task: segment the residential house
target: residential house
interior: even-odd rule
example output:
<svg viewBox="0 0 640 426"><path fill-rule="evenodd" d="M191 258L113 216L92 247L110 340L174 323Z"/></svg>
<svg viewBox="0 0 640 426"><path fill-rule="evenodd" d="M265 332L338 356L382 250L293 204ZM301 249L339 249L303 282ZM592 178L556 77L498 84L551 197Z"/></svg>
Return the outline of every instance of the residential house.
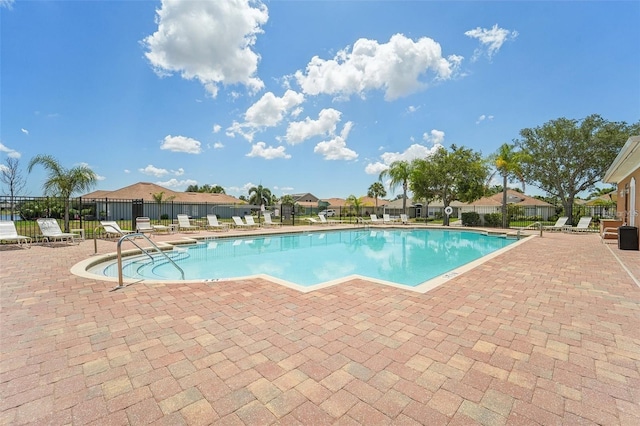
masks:
<svg viewBox="0 0 640 426"><path fill-rule="evenodd" d="M200 218L212 213L222 218L228 218L242 210L241 214L250 213L251 207L245 202L232 196L224 194L189 192L178 192L149 182L140 182L120 189L111 191L99 190L81 196L83 206L92 206L98 219L115 220L128 220L142 216L159 219L163 216L173 219L179 214L185 214L195 218ZM162 194L160 203L156 200Z"/></svg>
<svg viewBox="0 0 640 426"><path fill-rule="evenodd" d="M640 136L634 136L629 138L605 174L604 182L617 185L617 215L621 222L629 226L640 227L640 222Z"/></svg>
<svg viewBox="0 0 640 426"><path fill-rule="evenodd" d="M511 190L507 190L507 203L511 205L515 205L519 207L518 217L535 217L545 221L549 220L557 214L554 206L544 201L526 195L517 191ZM482 219L483 214L498 213L502 213L502 203L503 193L501 192L496 194L476 200L474 202L462 205L458 209L460 213L471 212L475 212L479 213Z"/></svg>

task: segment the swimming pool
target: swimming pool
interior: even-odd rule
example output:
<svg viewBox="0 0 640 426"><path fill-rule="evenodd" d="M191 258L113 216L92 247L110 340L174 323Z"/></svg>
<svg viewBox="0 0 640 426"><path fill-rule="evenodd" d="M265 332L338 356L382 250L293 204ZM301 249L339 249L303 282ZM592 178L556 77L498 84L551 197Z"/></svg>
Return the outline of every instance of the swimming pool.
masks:
<svg viewBox="0 0 640 426"><path fill-rule="evenodd" d="M403 287L415 288L436 277L447 278L456 269L474 262L489 254L505 248L518 240L502 236L492 236L481 233L461 230L427 229L359 229L272 235L220 238L210 239L186 246L179 246L166 253L184 270L186 280L198 280L215 281L244 278L255 276L265 276L276 281L307 289L356 277ZM127 279L142 280L181 281L181 274L171 263L159 256L152 261L146 255L123 258L123 274ZM113 260L90 267L88 272L109 277L118 277L117 262Z"/></svg>

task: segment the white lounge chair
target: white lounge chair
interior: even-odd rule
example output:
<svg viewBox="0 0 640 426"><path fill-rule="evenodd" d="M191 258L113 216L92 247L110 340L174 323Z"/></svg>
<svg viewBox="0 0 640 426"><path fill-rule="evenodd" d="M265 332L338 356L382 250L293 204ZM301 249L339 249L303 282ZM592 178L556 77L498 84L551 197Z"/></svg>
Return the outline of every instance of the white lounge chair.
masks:
<svg viewBox="0 0 640 426"><path fill-rule="evenodd" d="M282 224L277 222L273 222L271 216L272 215L268 212L265 212L264 215L264 226L269 227L274 227L281 226Z"/></svg>
<svg viewBox="0 0 640 426"><path fill-rule="evenodd" d="M0 241L15 242L20 246L24 245L24 246L28 247L32 240L31 237L19 235L13 221L0 221Z"/></svg>
<svg viewBox="0 0 640 426"><path fill-rule="evenodd" d="M245 215L245 221L248 226L248 227L252 227L255 228L259 227L259 224L255 222L253 216L251 215Z"/></svg>
<svg viewBox="0 0 640 426"><path fill-rule="evenodd" d="M333 225L341 223L341 221L339 220L328 219L322 214L318 214L319 219L321 224L329 225Z"/></svg>
<svg viewBox="0 0 640 426"><path fill-rule="evenodd" d="M569 232L588 232L592 230L589 228L592 218L593 217L584 216L586 217L581 217L578 223L575 227L565 226L562 230Z"/></svg>
<svg viewBox="0 0 640 426"><path fill-rule="evenodd" d="M103 228L107 235L107 238L114 236L117 237L121 237L125 235L133 233L135 231L121 229L119 225L116 221L101 221L102 228Z"/></svg>
<svg viewBox="0 0 640 426"><path fill-rule="evenodd" d="M250 225L250 224L244 222L240 216L232 216L232 219L234 223L234 228L243 228L245 229L250 228L255 228L255 223L254 225Z"/></svg>
<svg viewBox="0 0 640 426"><path fill-rule="evenodd" d="M162 225L151 225L150 217L136 217L136 232L145 234L149 234L150 236L155 233L164 232L169 232L169 227Z"/></svg>
<svg viewBox="0 0 640 426"><path fill-rule="evenodd" d="M205 225L205 228L209 230L228 231L229 227L227 223L222 223L218 222L218 220L217 215L213 214L209 214L208 216L207 214L207 225Z"/></svg>
<svg viewBox="0 0 640 426"><path fill-rule="evenodd" d="M382 224L384 223L383 220L379 219L376 214L372 214L370 215L371 223L374 224Z"/></svg>
<svg viewBox="0 0 640 426"><path fill-rule="evenodd" d="M568 217L559 217L554 225L551 225L543 226L543 230L551 231L558 230L556 231L560 231L565 227L567 220L568 222Z"/></svg>
<svg viewBox="0 0 640 426"><path fill-rule="evenodd" d="M50 218L41 218L37 219L37 223L40 229L42 236L43 240L50 243L55 241L68 242L74 243L75 239L78 235L77 234L69 233L62 232L62 231L56 219Z"/></svg>
<svg viewBox="0 0 640 426"><path fill-rule="evenodd" d="M394 218L391 218L389 214L383 214L383 222L386 223L390 223L397 222L398 220Z"/></svg>
<svg viewBox="0 0 640 426"><path fill-rule="evenodd" d="M408 224L408 216L405 214L400 214L400 220L402 224Z"/></svg>
<svg viewBox="0 0 640 426"><path fill-rule="evenodd" d="M317 224L321 225L322 224L319 219L311 218L306 218L303 220L307 220L310 224L319 225Z"/></svg>
<svg viewBox="0 0 640 426"><path fill-rule="evenodd" d="M187 214L179 214L177 215L178 225L178 231L181 232L199 232L200 228L200 227L196 225L192 225Z"/></svg>

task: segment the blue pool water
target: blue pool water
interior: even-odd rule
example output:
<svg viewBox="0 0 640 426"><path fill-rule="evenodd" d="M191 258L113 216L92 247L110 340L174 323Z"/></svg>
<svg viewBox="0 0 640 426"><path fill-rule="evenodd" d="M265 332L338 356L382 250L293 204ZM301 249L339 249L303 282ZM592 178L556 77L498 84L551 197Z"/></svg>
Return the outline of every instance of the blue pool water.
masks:
<svg viewBox="0 0 640 426"><path fill-rule="evenodd" d="M178 248L166 253L184 270L186 280L210 279L214 280L265 274L302 286L308 287L354 274L413 287L482 257L515 242L515 240L473 232L452 230L390 230L351 230L260 236L237 238L220 238ZM166 260L156 254L153 262L146 256L123 258L124 276L132 279L181 280L180 272ZM101 264L88 272L117 277L117 264L112 260L110 265Z"/></svg>

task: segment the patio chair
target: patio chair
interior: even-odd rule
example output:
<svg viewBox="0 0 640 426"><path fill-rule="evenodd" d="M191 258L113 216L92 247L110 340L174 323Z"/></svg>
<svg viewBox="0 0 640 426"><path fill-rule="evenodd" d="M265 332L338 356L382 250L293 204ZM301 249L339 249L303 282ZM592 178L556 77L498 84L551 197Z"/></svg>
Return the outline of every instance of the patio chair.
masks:
<svg viewBox="0 0 640 426"><path fill-rule="evenodd" d="M119 225L116 221L100 221L102 227L107 235L107 238L114 236L117 237L121 237L128 234L134 233L134 231L121 229Z"/></svg>
<svg viewBox="0 0 640 426"><path fill-rule="evenodd" d="M31 237L19 235L16 228L14 221L0 221L0 241L17 242L18 246L23 246L28 247L31 242Z"/></svg>
<svg viewBox="0 0 640 426"><path fill-rule="evenodd" d="M341 221L339 220L328 219L322 214L318 214L319 219L321 224L329 225L333 225L341 223Z"/></svg>
<svg viewBox="0 0 640 426"><path fill-rule="evenodd" d="M274 227L281 226L282 224L277 222L273 222L271 216L272 215L268 212L265 212L264 215L264 221L263 225L266 227Z"/></svg>
<svg viewBox="0 0 640 426"><path fill-rule="evenodd" d="M394 218L392 219L390 216L390 214L383 214L383 221L384 223L391 222L397 222L398 220Z"/></svg>
<svg viewBox="0 0 640 426"><path fill-rule="evenodd" d="M559 217L554 225L552 225L542 226L543 230L550 231L561 231L565 225L568 220L568 217Z"/></svg>
<svg viewBox="0 0 640 426"><path fill-rule="evenodd" d="M146 234L150 236L155 233L164 232L169 232L169 227L162 225L151 225L150 217L136 217L136 232Z"/></svg>
<svg viewBox="0 0 640 426"><path fill-rule="evenodd" d="M217 215L213 214L209 214L208 216L207 214L207 225L205 225L205 229L212 230L224 231L228 231L230 226L226 223L222 223L218 222L218 220Z"/></svg>
<svg viewBox="0 0 640 426"><path fill-rule="evenodd" d="M251 215L245 215L245 221L248 226L248 227L252 227L255 228L259 227L259 224L255 222L253 216Z"/></svg>
<svg viewBox="0 0 640 426"><path fill-rule="evenodd" d="M199 232L200 228L200 227L196 225L192 225L188 216L189 215L183 214L179 214L177 215L178 225L178 231L181 232Z"/></svg>
<svg viewBox="0 0 640 426"><path fill-rule="evenodd" d="M593 217L584 216L586 217L581 217L578 223L575 227L565 226L563 230L569 232L588 232L592 230L589 228L592 218Z"/></svg>
<svg viewBox="0 0 640 426"><path fill-rule="evenodd" d="M257 225L251 225L247 223L244 222L240 216L232 216L232 219L234 223L234 228L241 228L245 229L249 228L253 228Z"/></svg>
<svg viewBox="0 0 640 426"><path fill-rule="evenodd" d="M400 220L402 224L408 224L408 216L405 214L400 214Z"/></svg>
<svg viewBox="0 0 640 426"><path fill-rule="evenodd" d="M379 219L376 214L371 214L370 216L370 220L372 224L382 224L384 223L383 220Z"/></svg>
<svg viewBox="0 0 640 426"><path fill-rule="evenodd" d="M37 223L40 229L42 235L43 241L51 243L57 241L75 243L75 238L79 235L72 233L66 233L62 231L56 219L50 218L41 218L37 219Z"/></svg>

